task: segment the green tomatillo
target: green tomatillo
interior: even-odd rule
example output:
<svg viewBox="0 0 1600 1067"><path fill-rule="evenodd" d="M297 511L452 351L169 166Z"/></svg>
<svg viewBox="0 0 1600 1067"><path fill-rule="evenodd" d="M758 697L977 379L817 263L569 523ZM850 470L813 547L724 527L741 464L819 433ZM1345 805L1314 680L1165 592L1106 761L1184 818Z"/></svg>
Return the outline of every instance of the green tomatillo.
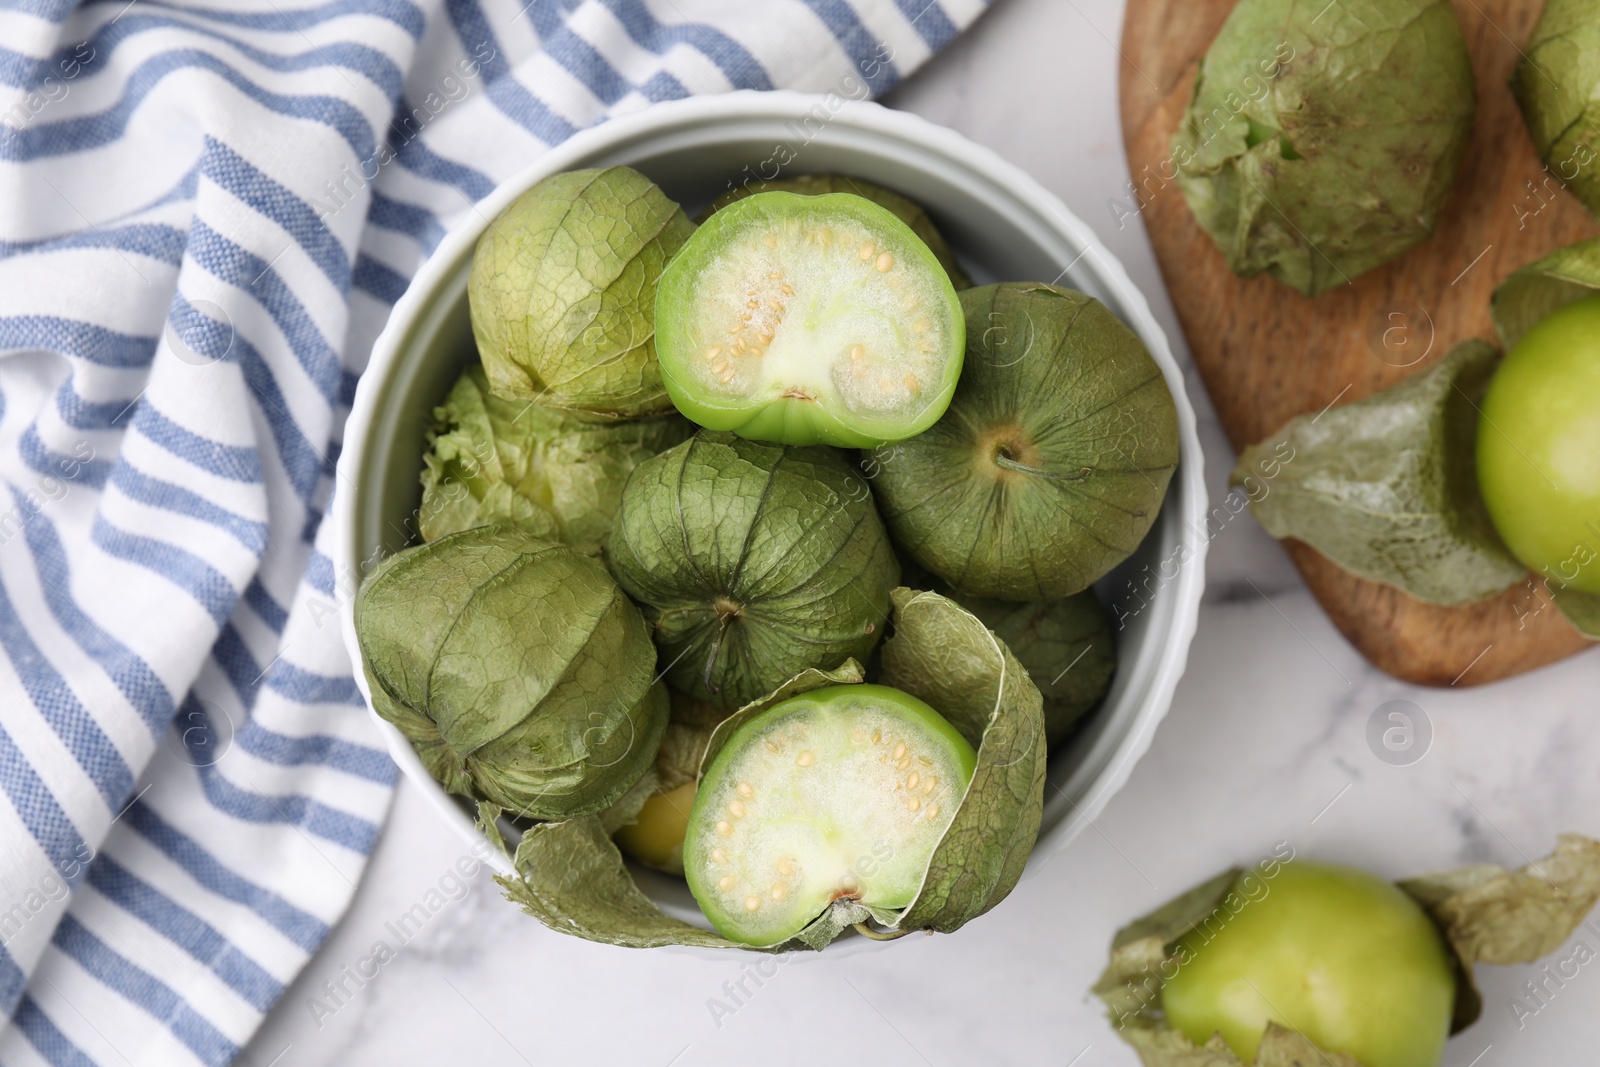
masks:
<svg viewBox="0 0 1600 1067"><path fill-rule="evenodd" d="M757 946L780 945L797 935L837 901L850 901L883 914L908 906L919 893L930 859L955 814L977 763L972 746L932 707L907 693L878 684L823 687L788 699L743 722L725 741L703 774L688 823L682 859L691 890L715 928L732 941Z"/></svg>
<svg viewBox="0 0 1600 1067"><path fill-rule="evenodd" d="M641 605L661 653L662 673L674 688L727 708L742 706L809 667L832 669L849 659L865 660L883 635L899 568L868 488L840 452L822 447L785 447L704 430L690 440L642 463L628 480L606 549L607 560L623 589Z"/></svg>
<svg viewBox="0 0 1600 1067"><path fill-rule="evenodd" d="M1476 107L1474 75L1460 25L1449 0L1347 0L1326 4L1279 0L1240 0L1202 60L1186 115L1173 138L1171 164L1197 223L1211 236L1235 273L1248 278L1264 271L1308 297L1338 286L1408 250L1431 235L1464 154Z"/></svg>
<svg viewBox="0 0 1600 1067"><path fill-rule="evenodd" d="M679 411L704 427L783 444L867 447L912 436L933 424L947 408L963 363L964 321L948 274L924 242L892 212L863 197L841 193L811 196L771 191L748 196L714 213L673 259L662 276L655 303L656 350L665 387Z"/></svg>
<svg viewBox="0 0 1600 1067"><path fill-rule="evenodd" d="M1116 931L1108 965L1094 989L1119 1034L1150 1067L1437 1067L1448 1037L1474 1025L1485 1005L1474 976L1476 966L1532 963L1565 945L1600 899L1600 840L1563 833L1554 851L1516 871L1485 862L1388 883L1355 868L1300 860L1285 840L1253 867L1225 870ZM1519 1023L1532 1012L1512 998L1512 1013Z"/></svg>
<svg viewBox="0 0 1600 1067"><path fill-rule="evenodd" d="M597 559L510 525L489 525L458 533L390 555L362 582L355 608L355 626L374 709L407 737L432 775L450 791L536 819L563 819L607 808L640 779L656 757L670 714L665 687L657 681L654 650L644 620Z"/></svg>
<svg viewBox="0 0 1600 1067"><path fill-rule="evenodd" d="M1532 138L1549 175L1566 186L1594 214L1600 215L1600 9L1590 0L1548 0L1530 38L1520 50L1522 56L1511 83Z"/></svg>
<svg viewBox="0 0 1600 1067"><path fill-rule="evenodd" d="M436 408L424 463L418 525L425 541L493 522L515 521L533 532L585 550L594 550L606 537L628 476L638 463L692 436L695 427L677 414L602 423L527 400L509 400L491 393L482 365L474 364L464 371L442 405Z"/></svg>
<svg viewBox="0 0 1600 1067"><path fill-rule="evenodd" d="M472 329L488 379L496 395L565 409L595 420L631 418L671 411L658 370L653 319L654 297L663 266L695 228L684 212L644 175L627 167L562 172L540 182L500 213L477 243L468 285Z"/></svg>
<svg viewBox="0 0 1600 1067"><path fill-rule="evenodd" d="M1600 594L1600 294L1569 303L1532 326L1512 347L1491 380L1483 402L1477 437L1477 466L1480 488L1495 528L1516 557L1556 587Z"/></svg>
<svg viewBox="0 0 1600 1067"><path fill-rule="evenodd" d="M865 464L888 529L905 553L960 594L1019 601L1056 599L1084 590L1132 553L1153 525L1179 457L1178 415L1164 376L1138 336L1098 301L1086 294L1039 283L1006 283L965 290L959 296L968 321L966 367L946 416L919 436L873 450Z"/></svg>
<svg viewBox="0 0 1600 1067"><path fill-rule="evenodd" d="M1218 1032L1243 1062L1252 1063L1269 1022L1300 1032L1320 1049L1353 1055L1363 1067L1437 1067L1450 1030L1457 977L1447 944L1423 908L1396 885L1354 868L1294 860L1269 881L1250 875L1263 890L1243 897L1243 906L1219 923L1199 926L1179 941L1177 973L1165 982L1162 999L1168 1022L1199 1046Z"/></svg>

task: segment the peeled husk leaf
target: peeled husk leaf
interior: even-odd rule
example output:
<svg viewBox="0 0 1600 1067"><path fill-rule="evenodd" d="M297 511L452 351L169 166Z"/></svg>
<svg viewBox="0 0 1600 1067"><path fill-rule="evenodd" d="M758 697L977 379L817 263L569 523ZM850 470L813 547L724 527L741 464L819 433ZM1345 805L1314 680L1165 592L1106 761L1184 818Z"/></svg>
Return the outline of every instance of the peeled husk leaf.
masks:
<svg viewBox="0 0 1600 1067"><path fill-rule="evenodd" d="M1115 932L1108 966L1092 990L1106 1005L1110 1019L1119 1030L1127 1026L1164 1029L1161 1012L1159 966L1169 959L1177 943L1204 920L1218 911L1244 870L1236 867L1224 871Z"/></svg>
<svg viewBox="0 0 1600 1067"><path fill-rule="evenodd" d="M1476 106L1475 81L1459 23L1448 0L1344 0L1328 6L1286 0L1240 0L1201 62L1189 108L1173 139L1172 168L1198 224L1215 240L1233 272L1247 278L1264 271L1309 297L1341 284L1405 252L1431 235L1463 157Z"/></svg>
<svg viewBox="0 0 1600 1067"><path fill-rule="evenodd" d="M1139 1054L1146 1067L1240 1067L1241 1062L1219 1035L1215 1035L1202 1047L1197 1047L1180 1032L1166 1027L1152 1028L1127 1027L1119 1033ZM1357 1059L1347 1054L1322 1050L1302 1035L1269 1021L1254 1062L1255 1067L1363 1067Z"/></svg>
<svg viewBox="0 0 1600 1067"><path fill-rule="evenodd" d="M653 787L639 810L629 813L622 826L640 826L615 836L626 855L645 865L679 877L683 876L682 849L683 838L676 821L688 822L701 761L714 728L729 712L672 690L670 694L671 715L649 779ZM670 822L672 831L662 829Z"/></svg>
<svg viewBox="0 0 1600 1067"><path fill-rule="evenodd" d="M1593 214L1600 215L1600 9L1590 0L1548 0L1525 48L1511 83L1534 144L1549 173L1568 188Z"/></svg>
<svg viewBox="0 0 1600 1067"><path fill-rule="evenodd" d="M1141 341L1100 302L1080 292L1038 283L1006 283L966 290L959 295L967 321L967 349L962 377L948 412L932 428L913 438L874 449L863 462L885 520L901 550L960 594L1020 601L1061 598L1085 589L1134 552L1154 522L1179 457L1176 409L1164 378Z"/></svg>
<svg viewBox="0 0 1600 1067"><path fill-rule="evenodd" d="M1444 605L1463 604L1495 596L1524 577L1527 569L1510 554L1494 531L1477 486L1475 456L1479 401L1498 362L1499 353L1485 342L1469 340L1427 370L1373 396L1310 416L1298 416L1272 437L1245 450L1231 479L1238 486L1261 464L1278 463L1279 472L1249 506L1273 537L1299 539L1350 572L1400 588L1419 600Z"/></svg>
<svg viewBox="0 0 1600 1067"><path fill-rule="evenodd" d="M1503 346L1508 350L1515 346L1528 331L1549 315L1567 305L1600 292L1600 238L1593 238L1563 248L1516 271L1497 286L1491 302L1492 316Z"/></svg>
<svg viewBox="0 0 1600 1067"><path fill-rule="evenodd" d="M671 714L668 728L656 761L656 768L661 780L663 791L669 791L696 779L712 734L718 724L731 713L727 710L675 691L671 692Z"/></svg>
<svg viewBox="0 0 1600 1067"><path fill-rule="evenodd" d="M1481 999L1473 983L1473 965L1531 963L1562 945L1600 899L1600 842L1577 834L1562 834L1552 855L1514 872L1495 865L1476 865L1396 883L1431 916L1455 954L1459 984L1452 1035L1472 1024L1481 1009ZM1160 971L1175 965L1178 942L1225 905L1243 871L1233 867L1119 930L1113 938L1109 964L1092 991L1106 1004L1110 1023L1138 1052L1145 1067L1244 1067L1218 1035L1201 1048L1164 1022ZM1270 1024L1255 1061L1256 1067L1302 1067L1311 1063L1362 1067L1349 1055L1318 1049L1303 1036Z"/></svg>
<svg viewBox="0 0 1600 1067"><path fill-rule="evenodd" d="M820 916L797 935L797 940L809 948L820 951L847 931L872 919L874 910L857 901L842 898L833 902Z"/></svg>
<svg viewBox="0 0 1600 1067"><path fill-rule="evenodd" d="M1014 885L1037 835L1042 810L1045 754L1040 697L1013 656L975 617L944 597L902 589L895 590L894 649L884 680L931 703L978 748L976 771L950 826L933 853L920 893L905 910L874 909L846 902L827 908L791 942L756 950L665 916L637 888L599 816L535 826L516 851L517 878L499 879L510 897L552 929L601 942L632 947L684 944L774 952L803 947L819 949L851 927L873 923L883 937L924 929L949 932L998 903ZM852 659L833 671L808 669L724 720L714 731L701 763L707 768L728 739L744 723L786 699L822 687L863 682L865 674Z"/></svg>
<svg viewBox="0 0 1600 1067"><path fill-rule="evenodd" d="M671 412L655 355L653 318L656 287L664 265L694 230L694 223L647 178L628 167L566 171L541 181L501 213L477 243L468 288L473 333L492 388L499 395L566 409L597 419L629 418Z"/></svg>
<svg viewBox="0 0 1600 1067"><path fill-rule="evenodd" d="M1492 299L1492 312L1496 328L1506 349L1512 349L1525 333L1547 316L1567 305L1600 292L1600 238L1593 238L1561 249L1540 260L1519 269L1497 287ZM1549 584L1549 590L1556 605L1579 631L1589 638L1600 640L1600 595ZM1600 158L1593 165L1600 169Z"/></svg>
<svg viewBox="0 0 1600 1067"><path fill-rule="evenodd" d="M422 475L423 494L419 517L420 534L429 541L463 530L502 521L518 522L534 533L594 552L607 536L627 478L639 463L689 438L696 427L675 415L599 424L526 400L509 400L492 394L482 365L474 364L463 372L442 406L436 408Z"/></svg>
<svg viewBox="0 0 1600 1067"><path fill-rule="evenodd" d="M669 718L666 688L655 680L654 652L644 620L597 560L508 524L470 530L390 555L365 580L357 597L355 625L375 710L407 736L430 771L448 790L528 817L559 819L601 810L617 801L651 766Z"/></svg>
<svg viewBox="0 0 1600 1067"><path fill-rule="evenodd" d="M810 666L835 667L849 658L864 661L881 638L899 568L867 486L837 450L821 447L785 447L703 430L690 440L640 465L628 482L605 554L620 584L640 605L653 628L667 682L690 696L726 707L745 705ZM699 522L681 521L688 514L706 516Z"/></svg>
<svg viewBox="0 0 1600 1067"><path fill-rule="evenodd" d="M1469 964L1482 963L1505 965L1534 962L1562 945L1600 900L1600 841L1576 834L1561 834L1551 855L1513 872L1497 865L1481 865L1400 882L1399 886L1423 904L1444 931L1459 958Z"/></svg>
<svg viewBox="0 0 1600 1067"><path fill-rule="evenodd" d="M1047 742L1053 748L1065 740L1082 716L1099 702L1110 686L1117 664L1116 645L1110 615L1091 589L1059 600L1021 603L959 596L953 598L992 630L1018 660L1041 693Z"/></svg>
<svg viewBox="0 0 1600 1067"><path fill-rule="evenodd" d="M764 192L783 191L803 195L819 195L835 193L848 193L861 196L887 209L907 225L935 256L948 274L954 287L958 290L970 287L972 282L958 264L946 240L921 205L898 193L860 178L841 174L814 174L771 180L755 180L733 189L714 200L696 221L702 223L714 212L749 196Z"/></svg>
<svg viewBox="0 0 1600 1067"><path fill-rule="evenodd" d="M491 803L480 801L477 805L476 826L509 862L514 859L514 849L508 844L506 831L511 830L510 836L519 842L528 830L546 823L528 819L516 812L509 811ZM616 802L594 814L608 834L613 834L636 820L645 803L660 791L660 778L655 767L651 767Z"/></svg>
<svg viewBox="0 0 1600 1067"><path fill-rule="evenodd" d="M508 898L552 930L603 943L635 948L684 945L720 948L741 947L715 933L667 916L639 890L608 830L597 815L572 820L538 824L525 834L515 854L516 877L495 876Z"/></svg>
<svg viewBox="0 0 1600 1067"><path fill-rule="evenodd" d="M934 707L977 749L978 761L965 798L935 852L920 892L893 927L952 931L998 904L1015 886L1035 842L1042 817L1047 751L1041 696L1020 663L977 617L940 594L899 588L893 592L895 635L883 646L882 683L909 693Z"/></svg>

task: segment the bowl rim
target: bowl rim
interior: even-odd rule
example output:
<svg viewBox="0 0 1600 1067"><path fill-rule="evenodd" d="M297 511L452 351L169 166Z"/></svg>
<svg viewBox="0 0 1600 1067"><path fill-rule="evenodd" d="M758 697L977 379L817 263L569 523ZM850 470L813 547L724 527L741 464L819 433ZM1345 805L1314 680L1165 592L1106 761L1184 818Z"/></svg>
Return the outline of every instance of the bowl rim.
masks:
<svg viewBox="0 0 1600 1067"><path fill-rule="evenodd" d="M1055 195L1020 168L955 131L911 113L833 94L742 90L660 103L587 129L543 153L469 208L433 249L392 309L360 376L345 428L336 481L354 488L363 466L379 399L410 334L431 309L431 300L457 261L506 206L537 182L641 136L679 128L752 120L798 121L820 105L828 110L828 126L839 125L922 149L1010 192L1015 203L1044 218L1095 263L1089 268L1110 292L1162 371L1176 407L1180 442L1176 501L1182 501L1181 542L1190 549L1176 576L1162 588L1172 598L1171 623L1159 636L1165 642L1129 727L1101 754L1096 745L1066 779L1069 786L1091 771L1089 788L1078 802L1061 790L1071 810L1039 834L1024 877L1039 869L1095 821L1110 799L1124 786L1170 708L1197 627L1209 539L1203 532L1208 503L1201 445L1182 370L1145 297L1101 240ZM467 842L476 845L486 839L426 769L403 734L374 710L354 626L355 585L365 553L357 542L357 491L335 492L335 572L357 576L347 594L339 597L340 632L363 700L397 766L426 794L430 804ZM501 874L512 874L510 862L495 848L488 863Z"/></svg>

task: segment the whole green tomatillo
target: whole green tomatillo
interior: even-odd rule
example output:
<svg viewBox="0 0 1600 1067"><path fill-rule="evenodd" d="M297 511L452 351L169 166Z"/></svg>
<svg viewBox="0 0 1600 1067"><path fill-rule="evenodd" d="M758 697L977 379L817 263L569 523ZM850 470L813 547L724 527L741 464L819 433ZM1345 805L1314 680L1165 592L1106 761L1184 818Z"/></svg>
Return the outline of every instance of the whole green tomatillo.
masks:
<svg viewBox="0 0 1600 1067"><path fill-rule="evenodd" d="M630 418L671 411L655 358L654 296L663 267L694 230L693 222L647 178L628 167L568 171L541 181L499 214L477 243L468 285L472 330L492 389L500 396L566 409L594 419Z"/></svg>
<svg viewBox="0 0 1600 1067"><path fill-rule="evenodd" d="M664 676L674 688L725 707L743 706L807 668L833 669L851 658L864 662L883 634L899 569L866 483L838 451L819 447L785 447L706 431L639 465L628 482L605 551L619 584L641 605L660 649Z"/></svg>
<svg viewBox="0 0 1600 1067"><path fill-rule="evenodd" d="M474 364L464 371L442 405L434 410L435 423L424 462L419 527L425 541L493 522L516 521L535 533L587 550L596 549L607 535L628 476L640 462L692 436L695 427L677 414L612 422L597 422L532 401L506 399L491 392L482 366Z"/></svg>
<svg viewBox="0 0 1600 1067"><path fill-rule="evenodd" d="M1264 272L1308 296L1342 285L1430 237L1464 154L1476 107L1475 82L1462 32L1449 0L1343 0L1327 5L1286 0L1240 0L1201 62L1190 104L1173 139L1171 165L1198 224L1213 238L1233 272L1245 278Z"/></svg>
<svg viewBox="0 0 1600 1067"><path fill-rule="evenodd" d="M959 297L968 321L966 367L946 416L919 436L873 450L864 464L886 523L902 551L962 595L1023 601L1055 599L1079 592L1103 576L1135 550L1154 523L1179 456L1178 416L1163 374L1138 337L1102 304L1086 294L1039 283L1007 283L964 290Z"/></svg>
<svg viewBox="0 0 1600 1067"><path fill-rule="evenodd" d="M1243 906L1195 929L1179 941L1177 971L1161 988L1167 1022L1200 1046L1218 1032L1242 1062L1252 1063L1269 1022L1297 1031L1322 1050L1353 1055L1363 1067L1437 1067L1450 1031L1457 982L1449 947L1424 909L1398 886L1355 868L1297 860L1284 865L1270 881L1250 873L1252 891L1235 891Z"/></svg>
<svg viewBox="0 0 1600 1067"><path fill-rule="evenodd" d="M465 531L390 555L360 586L354 622L375 710L404 733L430 772L447 790L536 819L563 819L605 809L639 780L655 758L668 722L668 694L656 679L655 651L643 618L596 559L512 525L490 525Z"/></svg>
<svg viewBox="0 0 1600 1067"><path fill-rule="evenodd" d="M1600 214L1600 9L1590 0L1548 0L1523 53L1511 83L1530 134L1550 175L1569 189L1594 214Z"/></svg>
<svg viewBox="0 0 1600 1067"><path fill-rule="evenodd" d="M1600 593L1600 294L1569 303L1534 325L1511 348L1489 382L1477 431L1477 469L1480 488L1495 528L1517 559L1558 588L1569 587L1583 593Z"/></svg>

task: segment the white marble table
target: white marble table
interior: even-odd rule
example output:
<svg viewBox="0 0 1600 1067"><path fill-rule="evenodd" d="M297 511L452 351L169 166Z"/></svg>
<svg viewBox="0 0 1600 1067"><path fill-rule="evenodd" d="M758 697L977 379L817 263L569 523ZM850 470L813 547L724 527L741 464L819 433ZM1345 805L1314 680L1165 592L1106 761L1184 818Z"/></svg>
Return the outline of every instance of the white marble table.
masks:
<svg viewBox="0 0 1600 1067"><path fill-rule="evenodd" d="M757 982L750 961L615 949L553 934L503 901L485 874L439 912L367 986L319 1019L307 1000L358 960L467 853L464 844L404 785L354 907L242 1057L252 1067L570 1064L916 1064L1007 1063L1085 1067L1130 1067L1138 1062L1086 998L1115 927L1234 861L1251 861L1286 840L1301 854L1360 864L1393 878L1480 860L1516 866L1549 850L1559 830L1600 834L1600 651L1486 689L1432 690L1409 688L1369 668L1324 618L1277 545L1251 521L1238 521L1212 543L1208 592L1187 674L1151 750L1092 830L1030 875L1001 908L951 937L912 938L881 950L793 961ZM1107 206L1126 178L1115 100L1122 4L1115 0L1001 0L993 12L887 102L957 129L1030 171L1094 228L1147 294L1180 353L1183 344L1142 228L1120 228ZM1535 968L1484 968L1485 1018L1449 1046L1447 1067L1517 1067L1594 1062L1600 1031L1600 964L1590 964L1519 1025L1510 1005ZM1412 766L1388 766L1366 744L1369 716L1391 698L1415 701L1433 725L1431 750ZM1221 495L1233 456L1195 379L1212 494ZM1577 936L1600 950L1600 923Z"/></svg>

